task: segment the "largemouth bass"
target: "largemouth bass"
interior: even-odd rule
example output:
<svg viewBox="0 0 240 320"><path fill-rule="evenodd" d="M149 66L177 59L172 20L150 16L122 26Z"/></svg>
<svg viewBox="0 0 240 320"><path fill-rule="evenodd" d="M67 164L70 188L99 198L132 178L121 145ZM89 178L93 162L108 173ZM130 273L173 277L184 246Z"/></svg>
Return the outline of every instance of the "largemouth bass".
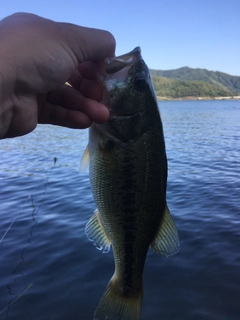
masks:
<svg viewBox="0 0 240 320"><path fill-rule="evenodd" d="M107 253L112 245L115 262L115 271L98 306L94 315L94 320L140 320L143 294L142 276L146 257L150 245L156 253L168 256L177 252L179 248L178 233L174 222L169 212L166 201L167 171L167 162L162 124L155 95L148 68L142 58L139 46L129 53L115 58L106 59L104 67L106 76L102 80L105 92L103 101L110 111L110 119L104 124L93 124L89 131L89 143L83 158L83 164L88 157L90 162L89 170L91 186L97 209L86 226L86 233L89 239L93 241L97 248Z"/></svg>

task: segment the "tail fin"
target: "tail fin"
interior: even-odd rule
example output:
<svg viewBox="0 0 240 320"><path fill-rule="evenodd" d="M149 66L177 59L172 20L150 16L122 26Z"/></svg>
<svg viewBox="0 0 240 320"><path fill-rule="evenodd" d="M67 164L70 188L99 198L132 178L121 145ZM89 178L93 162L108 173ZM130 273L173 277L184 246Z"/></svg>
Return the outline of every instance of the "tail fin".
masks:
<svg viewBox="0 0 240 320"><path fill-rule="evenodd" d="M140 320L142 303L143 293L142 289L137 292L131 292L127 295L123 296L121 293L121 289L115 282L112 277L109 283L99 304L95 312L94 316L94 320Z"/></svg>

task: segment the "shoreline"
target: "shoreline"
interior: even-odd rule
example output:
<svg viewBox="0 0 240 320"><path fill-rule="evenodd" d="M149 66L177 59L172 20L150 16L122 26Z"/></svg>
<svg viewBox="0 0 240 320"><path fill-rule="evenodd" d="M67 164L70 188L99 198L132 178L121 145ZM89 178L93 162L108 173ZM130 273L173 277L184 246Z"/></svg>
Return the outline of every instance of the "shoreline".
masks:
<svg viewBox="0 0 240 320"><path fill-rule="evenodd" d="M157 96L157 100L163 101L164 100L240 100L240 96L236 96L214 97L199 97L189 96L178 98L165 97Z"/></svg>

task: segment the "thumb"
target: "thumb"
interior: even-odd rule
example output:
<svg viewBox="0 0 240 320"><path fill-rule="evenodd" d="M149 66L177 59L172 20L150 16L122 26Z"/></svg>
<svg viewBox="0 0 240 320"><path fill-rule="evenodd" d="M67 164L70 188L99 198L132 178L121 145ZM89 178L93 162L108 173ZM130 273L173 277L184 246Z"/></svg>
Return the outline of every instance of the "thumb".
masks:
<svg viewBox="0 0 240 320"><path fill-rule="evenodd" d="M83 27L72 24L56 22L38 16L33 14L23 13L17 13L0 21L0 38L3 45L0 50L6 51L5 56L9 56L9 52L13 53L10 57L13 61L11 65L14 67L14 72L21 78L22 82L28 83L29 85L34 84L34 88L46 87L45 91L51 90L55 86L62 84L69 79L72 74L79 64L86 61L99 61L114 55L115 47L115 40L112 34L107 31ZM24 68L28 70L24 79L24 73L19 74L18 70L23 70ZM35 83L37 78L40 83ZM15 51L19 54L14 55Z"/></svg>
<svg viewBox="0 0 240 320"><path fill-rule="evenodd" d="M60 45L63 45L67 53L75 55L75 62L81 63L85 61L98 61L103 59L108 56L114 56L116 42L114 38L110 32L98 29L88 28L68 23L55 22L51 20L33 14L25 13L17 13L0 21L1 27L0 33L6 43L13 42L15 48L17 47L25 46L29 47L32 43L36 45L37 42L41 43L47 46L54 46L54 42Z"/></svg>
<svg viewBox="0 0 240 320"><path fill-rule="evenodd" d="M83 27L71 24L65 23L60 23L62 30L62 34L65 41L76 57L79 64L85 61L99 61L107 57L114 57L116 43L113 36L110 32L103 30Z"/></svg>

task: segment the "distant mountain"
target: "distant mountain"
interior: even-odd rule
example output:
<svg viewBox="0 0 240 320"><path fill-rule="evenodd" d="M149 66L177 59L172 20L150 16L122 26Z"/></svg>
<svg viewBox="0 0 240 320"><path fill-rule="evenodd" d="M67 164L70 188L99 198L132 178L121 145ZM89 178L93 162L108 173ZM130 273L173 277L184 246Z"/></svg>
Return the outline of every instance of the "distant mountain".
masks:
<svg viewBox="0 0 240 320"><path fill-rule="evenodd" d="M225 96L240 95L240 77L236 76L232 76L228 74L217 71L211 71L204 69L194 69L187 67L182 67L182 68L171 70L150 70L153 80L154 85L156 91L158 91L157 95L164 96L163 92L175 95L166 95L169 97L178 97L189 96L211 96L209 97L218 96ZM160 84L165 87L161 91ZM175 80L173 81L166 81L168 80Z"/></svg>

